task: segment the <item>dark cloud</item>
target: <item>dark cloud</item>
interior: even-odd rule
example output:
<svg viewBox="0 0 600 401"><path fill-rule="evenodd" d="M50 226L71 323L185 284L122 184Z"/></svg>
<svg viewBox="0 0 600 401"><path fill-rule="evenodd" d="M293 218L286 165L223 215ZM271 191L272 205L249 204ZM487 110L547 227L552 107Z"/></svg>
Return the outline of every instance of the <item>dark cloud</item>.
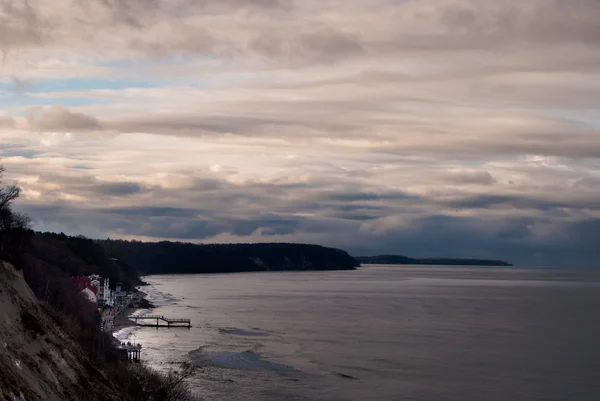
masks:
<svg viewBox="0 0 600 401"><path fill-rule="evenodd" d="M225 181L221 179L211 178L193 178L189 184L189 188L194 191L215 191L230 186Z"/></svg>
<svg viewBox="0 0 600 401"><path fill-rule="evenodd" d="M287 218L271 214L265 214L267 215L250 216L246 219L230 220L226 220L226 224L231 226L228 232L238 236L249 236L258 231L264 236L287 235L296 233L300 229L303 219L298 217Z"/></svg>
<svg viewBox="0 0 600 401"><path fill-rule="evenodd" d="M97 237L105 237L109 235L134 236L159 239L168 238L176 240L209 241L217 235L230 234L233 241L260 241L289 240L318 243L341 247L356 255L395 253L419 257L468 257L505 259L516 264L539 265L559 265L597 267L600 254L597 239L600 235L600 219L577 220L569 222L536 218L518 219L487 219L433 214L412 219L409 225L381 231L364 231L361 220L341 220L328 218L251 214L238 218L206 214L204 210L168 208L138 208L93 210L77 208L71 205L37 206L20 204L18 209L32 215L38 228L50 227L59 231L68 231L73 234L81 233ZM107 218L107 214L118 215L119 219Z"/></svg>
<svg viewBox="0 0 600 401"><path fill-rule="evenodd" d="M447 173L442 176L443 180L449 183L458 184L463 184L470 185L468 184L481 185L492 185L497 183L497 180L487 171L474 171L472 172L457 172Z"/></svg>
<svg viewBox="0 0 600 401"><path fill-rule="evenodd" d="M37 131L65 132L89 131L99 131L104 129L97 119L84 113L74 112L63 106L56 105L49 108L30 108L27 120L29 124L30 130Z"/></svg>
<svg viewBox="0 0 600 401"><path fill-rule="evenodd" d="M524 195L477 195L479 196L468 197L456 200L449 201L444 204L459 209L487 209L499 206L521 209L548 210L561 208L574 209L583 209L600 210L600 199L594 196L586 197L554 198L528 197Z"/></svg>
<svg viewBox="0 0 600 401"><path fill-rule="evenodd" d="M98 183L94 185L92 191L102 195L116 196L137 194L142 192L146 189L138 183L130 182L117 182L115 183Z"/></svg>
<svg viewBox="0 0 600 401"><path fill-rule="evenodd" d="M93 198L104 197L122 197L140 194L149 191L150 188L135 182L130 182L124 181L114 182L96 179L96 177L87 173L78 173L69 175L50 173L40 174L37 182L40 186L40 189L53 188L47 192L54 194L59 193L75 194ZM59 188L58 192L55 187Z"/></svg>
<svg viewBox="0 0 600 401"><path fill-rule="evenodd" d="M326 194L326 198L329 200L344 202L378 201L389 200L416 200L420 199L420 196L399 191L378 193L372 192L338 192L340 191Z"/></svg>
<svg viewBox="0 0 600 401"><path fill-rule="evenodd" d="M585 177L575 182L574 187L576 189L596 189L600 188L600 177Z"/></svg>
<svg viewBox="0 0 600 401"><path fill-rule="evenodd" d="M553 132L541 133L524 132L516 134L497 135L493 133L471 137L453 133L443 136L430 135L427 141L424 136L406 143L400 143L392 147L382 145L375 148L378 152L385 153L416 155L433 155L455 159L472 160L488 159L492 156L537 155L553 156L576 159L589 158L596 159L600 158L600 136L596 131L582 132L575 128L570 130L557 128Z"/></svg>
<svg viewBox="0 0 600 401"><path fill-rule="evenodd" d="M0 116L0 128L5 127L13 127L15 124L15 122L13 118L12 117Z"/></svg>
<svg viewBox="0 0 600 401"><path fill-rule="evenodd" d="M368 221L372 221L381 218L379 214L363 212L358 211L350 212L335 211L327 216L334 218L345 220Z"/></svg>
<svg viewBox="0 0 600 401"><path fill-rule="evenodd" d="M40 12L35 3L27 0L19 1L8 0L0 3L0 50L5 58L8 50L15 48L26 48L43 43L46 38L47 26L40 15Z"/></svg>
<svg viewBox="0 0 600 401"><path fill-rule="evenodd" d="M546 266L551 265L597 267L600 254L600 248L593 246L594 236L600 229L600 222L594 219L569 222L552 222L536 219L492 219L470 218L439 215L432 215L415 220L408 228L391 230L379 235L371 235L365 244L355 240L351 250L353 255L395 253L418 257L469 257L499 259L504 259L515 264ZM548 231L544 233L535 233L539 226ZM365 242L365 237L361 236L360 240Z"/></svg>
<svg viewBox="0 0 600 401"><path fill-rule="evenodd" d="M192 219L198 217L199 214L207 214L207 210L175 207L153 206L138 206L136 207L120 207L96 209L91 210L95 213L117 215L125 218L130 217L143 218L166 217Z"/></svg>

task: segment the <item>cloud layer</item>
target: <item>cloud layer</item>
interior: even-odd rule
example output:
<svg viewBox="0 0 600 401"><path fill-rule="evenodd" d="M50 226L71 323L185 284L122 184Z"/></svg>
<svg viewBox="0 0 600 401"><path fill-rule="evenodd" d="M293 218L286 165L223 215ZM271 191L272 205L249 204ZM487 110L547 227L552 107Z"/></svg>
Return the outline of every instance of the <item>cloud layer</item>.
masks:
<svg viewBox="0 0 600 401"><path fill-rule="evenodd" d="M5 0L0 3L0 156L10 178L18 181L25 193L19 207L31 214L38 229L82 233L89 236L200 241L298 241L340 246L355 254L402 253L414 256L502 257L517 263L595 265L600 255L593 243L600 231L600 79L600 4L597 0L504 2L488 0L347 0L225 0L57 0L53 2Z"/></svg>

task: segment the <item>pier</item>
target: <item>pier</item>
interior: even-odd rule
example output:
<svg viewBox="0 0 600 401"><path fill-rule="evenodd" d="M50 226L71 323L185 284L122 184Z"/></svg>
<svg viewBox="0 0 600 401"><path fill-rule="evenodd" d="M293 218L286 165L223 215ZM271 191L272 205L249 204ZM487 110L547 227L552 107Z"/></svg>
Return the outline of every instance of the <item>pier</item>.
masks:
<svg viewBox="0 0 600 401"><path fill-rule="evenodd" d="M142 326L165 327L169 328L172 327L191 327L191 319L175 319L167 318L161 315L142 315L140 316L130 316L134 319L136 324ZM144 323L140 323L139 320L150 321L156 320L156 324L150 323L151 324Z"/></svg>
<svg viewBox="0 0 600 401"><path fill-rule="evenodd" d="M122 342L117 348L117 349L120 354L121 359L126 361L133 362L140 362L141 356L141 348L142 348L141 344L131 344L130 342L126 343Z"/></svg>

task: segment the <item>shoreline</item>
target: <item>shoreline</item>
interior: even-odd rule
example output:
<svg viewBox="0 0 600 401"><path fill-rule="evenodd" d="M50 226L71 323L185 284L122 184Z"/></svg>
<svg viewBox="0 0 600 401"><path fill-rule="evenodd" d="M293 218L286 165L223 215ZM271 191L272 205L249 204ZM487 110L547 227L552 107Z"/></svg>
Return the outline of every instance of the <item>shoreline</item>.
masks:
<svg viewBox="0 0 600 401"><path fill-rule="evenodd" d="M147 294L142 291L138 291L133 294L133 299L129 306L124 309L119 315L114 318L114 322L111 331L113 335L119 331L126 328L133 327L137 327L136 323L129 318L142 310L149 310L156 307L146 299Z"/></svg>
<svg viewBox="0 0 600 401"><path fill-rule="evenodd" d="M129 316L141 309L137 308L127 307L119 316L115 317L113 326L111 331L113 335L122 329L130 327L136 326L135 322L129 319Z"/></svg>

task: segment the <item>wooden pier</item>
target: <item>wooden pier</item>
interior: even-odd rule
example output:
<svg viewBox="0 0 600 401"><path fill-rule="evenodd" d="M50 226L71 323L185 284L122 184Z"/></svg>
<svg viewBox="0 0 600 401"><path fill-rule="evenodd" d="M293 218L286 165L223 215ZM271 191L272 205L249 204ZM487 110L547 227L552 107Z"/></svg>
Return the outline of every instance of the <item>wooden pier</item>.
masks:
<svg viewBox="0 0 600 401"><path fill-rule="evenodd" d="M142 326L165 327L169 328L172 327L191 327L191 319L175 319L167 318L161 315L142 315L140 316L130 316L134 319L136 324ZM156 320L156 324L139 323L139 320ZM167 324L159 324L162 322Z"/></svg>

